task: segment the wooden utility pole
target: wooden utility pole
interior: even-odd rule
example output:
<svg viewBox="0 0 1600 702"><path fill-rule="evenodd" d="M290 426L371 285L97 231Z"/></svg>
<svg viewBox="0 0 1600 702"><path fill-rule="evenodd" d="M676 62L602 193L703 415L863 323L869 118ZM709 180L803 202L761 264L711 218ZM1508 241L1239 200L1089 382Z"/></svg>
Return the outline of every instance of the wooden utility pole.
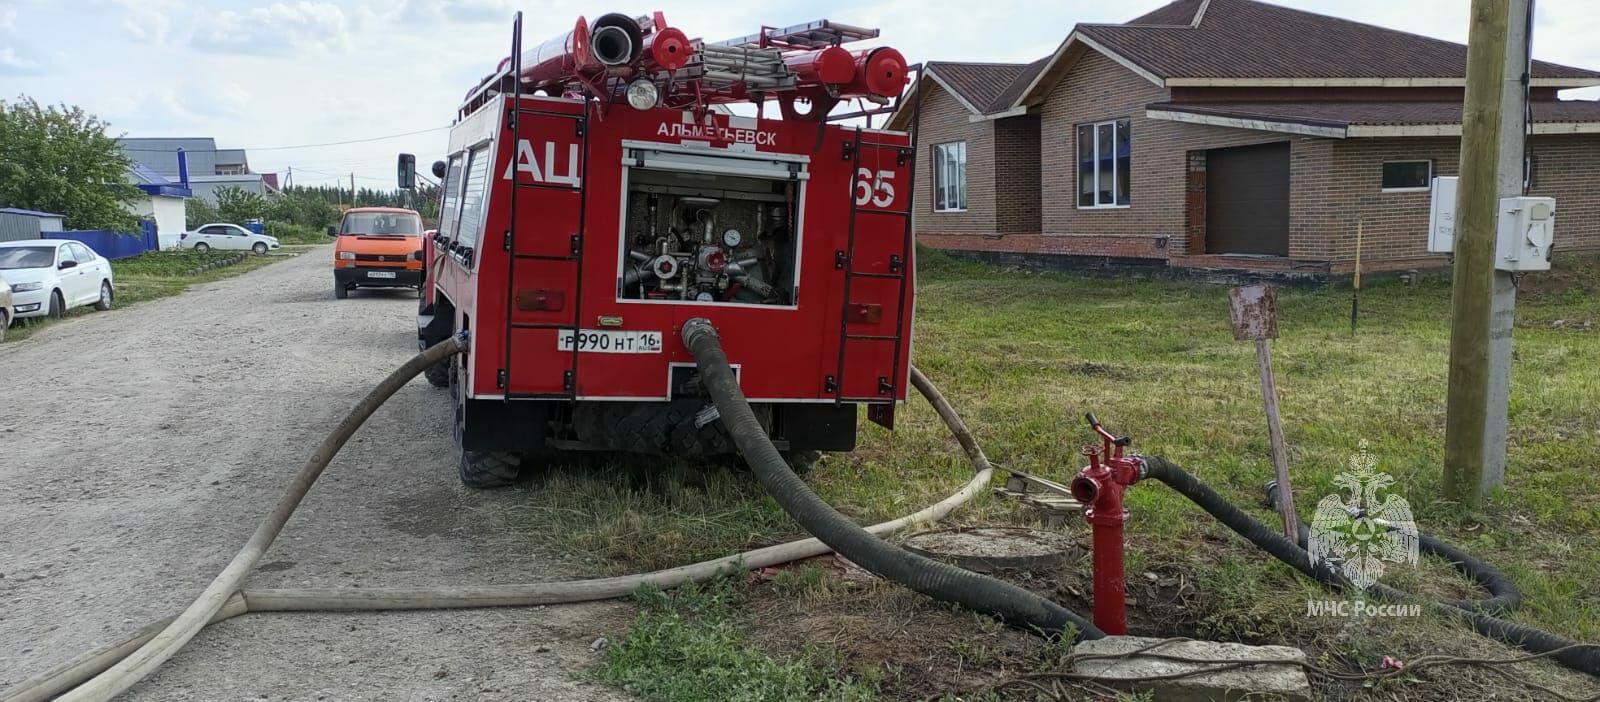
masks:
<svg viewBox="0 0 1600 702"><path fill-rule="evenodd" d="M1494 285L1501 119L1504 100L1502 81L1505 67L1511 0L1473 0L1469 34L1456 219L1445 458L1443 485L1446 497L1471 506L1481 505L1486 452L1484 438L1488 430L1490 394L1490 333Z"/></svg>
<svg viewBox="0 0 1600 702"><path fill-rule="evenodd" d="M353 171L350 175L350 180L352 191L352 197L351 201L352 207L357 207L357 195L355 177Z"/></svg>

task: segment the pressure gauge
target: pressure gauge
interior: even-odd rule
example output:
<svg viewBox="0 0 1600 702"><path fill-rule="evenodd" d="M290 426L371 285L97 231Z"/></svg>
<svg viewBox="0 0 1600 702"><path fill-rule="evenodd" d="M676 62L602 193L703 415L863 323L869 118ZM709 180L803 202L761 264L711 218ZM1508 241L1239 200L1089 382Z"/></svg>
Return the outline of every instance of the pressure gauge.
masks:
<svg viewBox="0 0 1600 702"><path fill-rule="evenodd" d="M730 228L723 233L723 243L730 248L737 247L742 243L742 235L739 230Z"/></svg>
<svg viewBox="0 0 1600 702"><path fill-rule="evenodd" d="M713 302L715 299L713 295L707 291L702 291L697 294L696 301L701 302Z"/></svg>

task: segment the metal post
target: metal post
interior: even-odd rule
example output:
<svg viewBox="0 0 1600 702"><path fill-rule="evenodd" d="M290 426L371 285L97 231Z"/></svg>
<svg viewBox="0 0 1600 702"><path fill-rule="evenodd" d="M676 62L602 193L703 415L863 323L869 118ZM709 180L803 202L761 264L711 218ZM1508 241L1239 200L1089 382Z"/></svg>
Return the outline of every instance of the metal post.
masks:
<svg viewBox="0 0 1600 702"><path fill-rule="evenodd" d="M1490 398L1490 341L1497 219L1497 177L1499 170L1504 67L1511 0L1473 0L1469 33L1465 96L1463 110L1453 281L1451 337L1443 488L1446 497L1475 507L1482 503Z"/></svg>
<svg viewBox="0 0 1600 702"><path fill-rule="evenodd" d="M1525 194L1525 136L1527 128L1527 96L1530 73L1533 0L1510 0L1502 91L1497 188L1498 198L1516 197ZM1480 493L1486 493L1504 484L1507 451L1508 417L1515 303L1515 282L1511 273L1497 270L1494 274L1489 335L1489 360L1487 418L1483 437L1484 468L1479 487Z"/></svg>

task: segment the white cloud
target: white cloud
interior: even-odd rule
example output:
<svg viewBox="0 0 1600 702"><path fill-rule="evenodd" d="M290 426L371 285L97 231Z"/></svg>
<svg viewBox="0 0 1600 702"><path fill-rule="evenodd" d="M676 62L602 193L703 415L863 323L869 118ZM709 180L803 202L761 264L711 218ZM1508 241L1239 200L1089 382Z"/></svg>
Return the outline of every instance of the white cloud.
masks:
<svg viewBox="0 0 1600 702"><path fill-rule="evenodd" d="M15 30L18 11L13 7L0 7L0 32L9 32Z"/></svg>
<svg viewBox="0 0 1600 702"><path fill-rule="evenodd" d="M124 12L122 28L137 41L157 45L165 44L170 27L169 14L173 7L173 3L160 0L113 0L114 4L122 8Z"/></svg>
<svg viewBox="0 0 1600 702"><path fill-rule="evenodd" d="M420 24L444 21L465 23L486 22L510 22L515 12L522 8L516 0L403 0L396 6L396 16L403 22Z"/></svg>
<svg viewBox="0 0 1600 702"><path fill-rule="evenodd" d="M351 22L342 9L332 3L301 0L297 2L278 2L240 12L229 10L218 13L197 23L191 42L195 48L212 53L284 56L290 48L317 48L337 52L349 51L352 47Z"/></svg>
<svg viewBox="0 0 1600 702"><path fill-rule="evenodd" d="M0 47L0 75L35 75L43 72L43 66L40 62L29 59L19 54L13 46Z"/></svg>

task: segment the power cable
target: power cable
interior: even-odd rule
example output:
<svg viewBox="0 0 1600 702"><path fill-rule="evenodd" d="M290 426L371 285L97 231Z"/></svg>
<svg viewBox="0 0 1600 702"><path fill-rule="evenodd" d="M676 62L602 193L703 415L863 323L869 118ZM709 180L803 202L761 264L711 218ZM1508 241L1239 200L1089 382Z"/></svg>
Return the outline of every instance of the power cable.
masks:
<svg viewBox="0 0 1600 702"><path fill-rule="evenodd" d="M450 125L436 127L414 131L359 139L311 144L256 147L232 147L225 149L215 149L209 151L273 151L328 147L372 142L390 139L423 134L448 129ZM122 148L126 152L169 153L174 153L178 149L136 149Z"/></svg>

